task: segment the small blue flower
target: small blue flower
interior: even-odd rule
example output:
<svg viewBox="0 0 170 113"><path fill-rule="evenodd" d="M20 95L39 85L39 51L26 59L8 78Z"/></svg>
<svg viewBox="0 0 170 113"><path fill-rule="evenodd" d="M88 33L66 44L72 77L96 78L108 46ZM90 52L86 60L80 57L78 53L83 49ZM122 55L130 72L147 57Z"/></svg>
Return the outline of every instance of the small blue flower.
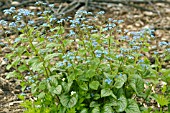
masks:
<svg viewBox="0 0 170 113"><path fill-rule="evenodd" d="M94 95L95 94L91 93L91 97L94 97Z"/></svg>
<svg viewBox="0 0 170 113"><path fill-rule="evenodd" d="M41 15L42 14L41 10L40 12L37 12L37 15Z"/></svg>
<svg viewBox="0 0 170 113"><path fill-rule="evenodd" d="M154 54L157 55L159 53L156 51L154 51Z"/></svg>
<svg viewBox="0 0 170 113"><path fill-rule="evenodd" d="M53 4L49 4L49 7L52 8L56 5Z"/></svg>
<svg viewBox="0 0 170 113"><path fill-rule="evenodd" d="M70 27L72 28L76 28L76 24L71 24Z"/></svg>
<svg viewBox="0 0 170 113"><path fill-rule="evenodd" d="M73 30L68 31L70 32L69 35L70 36L72 36L76 34Z"/></svg>
<svg viewBox="0 0 170 113"><path fill-rule="evenodd" d="M105 79L105 81L107 84L111 84L112 80L110 78L106 78L108 79Z"/></svg>
<svg viewBox="0 0 170 113"><path fill-rule="evenodd" d="M116 58L120 58L123 57L123 54L120 54L116 55Z"/></svg>
<svg viewBox="0 0 170 113"><path fill-rule="evenodd" d="M18 11L18 15L29 16L34 15L34 12L29 11L31 10L23 9L19 9Z"/></svg>
<svg viewBox="0 0 170 113"><path fill-rule="evenodd" d="M4 20L0 20L0 25L5 26L7 26L7 21Z"/></svg>
<svg viewBox="0 0 170 113"><path fill-rule="evenodd" d="M170 48L167 48L166 51L170 53Z"/></svg>
<svg viewBox="0 0 170 113"><path fill-rule="evenodd" d="M64 66L64 63L63 62L59 62L58 65L60 67Z"/></svg>
<svg viewBox="0 0 170 113"><path fill-rule="evenodd" d="M144 61L145 60L141 59L137 61L140 63L143 63Z"/></svg>
<svg viewBox="0 0 170 113"><path fill-rule="evenodd" d="M27 95L23 92L19 95L23 96Z"/></svg>
<svg viewBox="0 0 170 113"><path fill-rule="evenodd" d="M21 38L16 38L14 42L15 43L21 41Z"/></svg>
<svg viewBox="0 0 170 113"><path fill-rule="evenodd" d="M18 21L20 21L22 17L21 15L16 15L12 17Z"/></svg>
<svg viewBox="0 0 170 113"><path fill-rule="evenodd" d="M123 23L125 21L123 20L118 20L118 24Z"/></svg>
<svg viewBox="0 0 170 113"><path fill-rule="evenodd" d="M49 25L47 23L43 23L42 27L43 26L44 27L48 27Z"/></svg>
<svg viewBox="0 0 170 113"><path fill-rule="evenodd" d="M95 56L99 58L101 57L103 52L100 50L95 50L95 52L93 52L97 55Z"/></svg>
<svg viewBox="0 0 170 113"><path fill-rule="evenodd" d="M102 15L106 12L103 11L101 11L96 14L101 15Z"/></svg>
<svg viewBox="0 0 170 113"><path fill-rule="evenodd" d="M87 26L88 29L93 29L93 26Z"/></svg>
<svg viewBox="0 0 170 113"><path fill-rule="evenodd" d="M97 46L98 43L97 42L93 40L92 43L92 44L94 47Z"/></svg>
<svg viewBox="0 0 170 113"><path fill-rule="evenodd" d="M127 55L128 59L131 59L129 60L134 59L134 57L129 55L128 56Z"/></svg>
<svg viewBox="0 0 170 113"><path fill-rule="evenodd" d="M8 15L9 13L9 15L15 12L15 7L11 7L10 9L7 9L3 11L5 15L6 13Z"/></svg>
<svg viewBox="0 0 170 113"><path fill-rule="evenodd" d="M167 42L163 41L164 42L159 42L159 46L165 46L163 45L167 46L169 44Z"/></svg>
<svg viewBox="0 0 170 113"><path fill-rule="evenodd" d="M108 18L108 20L110 23L113 19L112 18Z"/></svg>
<svg viewBox="0 0 170 113"><path fill-rule="evenodd" d="M35 22L33 20L29 20L31 21L28 21L28 25L33 25Z"/></svg>
<svg viewBox="0 0 170 113"><path fill-rule="evenodd" d="M73 65L70 63L69 62L67 67L71 67Z"/></svg>
<svg viewBox="0 0 170 113"><path fill-rule="evenodd" d="M91 30L91 33L95 33L99 31L97 30Z"/></svg>
<svg viewBox="0 0 170 113"><path fill-rule="evenodd" d="M14 22L10 22L12 23L9 23L9 27L13 28L17 26L18 25Z"/></svg>
<svg viewBox="0 0 170 113"><path fill-rule="evenodd" d="M50 22L52 22L58 19L54 17L52 18L50 18Z"/></svg>
<svg viewBox="0 0 170 113"><path fill-rule="evenodd" d="M133 45L132 50L139 50L141 48L138 46L134 46Z"/></svg>
<svg viewBox="0 0 170 113"><path fill-rule="evenodd" d="M47 10L42 13L45 15L46 15L51 13L51 11L47 11Z"/></svg>

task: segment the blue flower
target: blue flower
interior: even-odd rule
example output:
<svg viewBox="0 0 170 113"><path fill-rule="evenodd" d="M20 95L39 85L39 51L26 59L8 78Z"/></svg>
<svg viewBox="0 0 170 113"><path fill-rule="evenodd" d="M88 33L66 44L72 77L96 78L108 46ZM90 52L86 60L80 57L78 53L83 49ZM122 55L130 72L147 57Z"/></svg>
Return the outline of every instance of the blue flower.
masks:
<svg viewBox="0 0 170 113"><path fill-rule="evenodd" d="M170 48L167 48L166 51L170 53Z"/></svg>
<svg viewBox="0 0 170 113"><path fill-rule="evenodd" d="M120 54L116 55L116 58L120 58L123 57L123 54Z"/></svg>
<svg viewBox="0 0 170 113"><path fill-rule="evenodd" d="M102 15L106 12L103 11L101 11L96 14L101 15Z"/></svg>
<svg viewBox="0 0 170 113"><path fill-rule="evenodd" d="M99 31L97 30L91 30L91 33L95 33Z"/></svg>
<svg viewBox="0 0 170 113"><path fill-rule="evenodd" d="M139 50L141 48L138 46L133 46L132 49L135 50Z"/></svg>
<svg viewBox="0 0 170 113"><path fill-rule="evenodd" d="M154 54L157 55L159 53L156 51L154 51Z"/></svg>
<svg viewBox="0 0 170 113"><path fill-rule="evenodd" d="M165 46L163 45L167 46L169 44L167 42L163 41L164 42L159 42L159 46Z"/></svg>
<svg viewBox="0 0 170 113"><path fill-rule="evenodd" d="M106 78L108 79L105 79L105 81L107 84L111 84L112 80L110 78Z"/></svg>
<svg viewBox="0 0 170 113"><path fill-rule="evenodd" d="M129 36L121 36L120 38L121 40L125 40L129 39Z"/></svg>
<svg viewBox="0 0 170 113"><path fill-rule="evenodd" d="M41 10L40 12L37 12L37 15L41 15L42 14Z"/></svg>
<svg viewBox="0 0 170 113"><path fill-rule="evenodd" d="M95 52L94 52L96 55L96 57L100 58L103 52L100 50L95 50Z"/></svg>
<svg viewBox="0 0 170 113"><path fill-rule="evenodd" d="M71 28L75 28L76 26L76 24L71 24L70 26Z"/></svg>
<svg viewBox="0 0 170 113"><path fill-rule="evenodd" d="M0 25L5 26L7 26L7 21L4 20L0 20Z"/></svg>
<svg viewBox="0 0 170 113"><path fill-rule="evenodd" d="M56 5L53 4L49 4L49 7L52 8Z"/></svg>
<svg viewBox="0 0 170 113"><path fill-rule="evenodd" d="M5 15L6 13L8 15L9 13L9 15L15 12L15 7L11 7L10 9L7 9L3 11Z"/></svg>
<svg viewBox="0 0 170 113"><path fill-rule="evenodd" d="M118 24L123 23L125 21L123 20L118 20Z"/></svg>
<svg viewBox="0 0 170 113"><path fill-rule="evenodd" d="M112 18L108 18L108 20L110 23L113 19Z"/></svg>
<svg viewBox="0 0 170 113"><path fill-rule="evenodd" d="M93 39L92 44L94 47L97 46L98 43L94 40Z"/></svg>
<svg viewBox="0 0 170 113"><path fill-rule="evenodd" d="M73 30L68 31L70 32L69 35L70 36L72 36L76 34Z"/></svg>
<svg viewBox="0 0 170 113"><path fill-rule="evenodd" d="M50 18L50 22L57 20L57 18L53 17L54 18Z"/></svg>
<svg viewBox="0 0 170 113"><path fill-rule="evenodd" d="M14 22L10 22L12 23L9 23L9 27L13 28L17 26L18 25Z"/></svg>
<svg viewBox="0 0 170 113"><path fill-rule="evenodd" d="M49 25L47 23L43 23L42 27L43 26L44 27L48 27Z"/></svg>
<svg viewBox="0 0 170 113"><path fill-rule="evenodd" d="M51 13L51 11L47 11L47 10L42 13L45 15L46 15Z"/></svg>
<svg viewBox="0 0 170 113"><path fill-rule="evenodd" d="M21 15L16 15L12 17L18 21L20 21L22 17Z"/></svg>
<svg viewBox="0 0 170 113"><path fill-rule="evenodd" d="M145 60L141 59L137 61L140 63L143 63L144 61Z"/></svg>
<svg viewBox="0 0 170 113"><path fill-rule="evenodd" d="M134 59L134 57L129 55L127 55L128 59Z"/></svg>
<svg viewBox="0 0 170 113"><path fill-rule="evenodd" d="M34 15L34 13L29 10L25 9L19 9L18 11L18 15L29 16Z"/></svg>
<svg viewBox="0 0 170 113"><path fill-rule="evenodd" d="M28 25L33 25L34 23L33 19L32 21L31 19L29 22L28 20Z"/></svg>

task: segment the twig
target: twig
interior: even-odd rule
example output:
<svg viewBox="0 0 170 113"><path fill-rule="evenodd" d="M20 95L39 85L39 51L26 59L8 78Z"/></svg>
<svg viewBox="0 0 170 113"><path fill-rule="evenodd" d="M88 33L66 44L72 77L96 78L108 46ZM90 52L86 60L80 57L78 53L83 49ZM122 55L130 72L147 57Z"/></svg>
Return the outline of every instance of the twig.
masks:
<svg viewBox="0 0 170 113"><path fill-rule="evenodd" d="M92 2L99 2L112 3L116 3L117 4L121 2L127 2L127 0L95 0ZM148 4L148 1L146 0L130 0L128 1L136 4L142 4L140 3ZM170 2L166 0L149 0L153 3L163 3L170 4Z"/></svg>
<svg viewBox="0 0 170 113"><path fill-rule="evenodd" d="M160 18L162 18L162 17L159 10L157 10L157 9L153 4L151 1L152 0L149 0L148 3L153 6L153 7L156 11Z"/></svg>
<svg viewBox="0 0 170 113"><path fill-rule="evenodd" d="M59 14L67 13L75 9L75 8L78 7L80 4L79 2L74 1L68 5L68 6L64 8L59 12ZM71 7L71 8L70 7ZM70 8L70 9L69 9Z"/></svg>

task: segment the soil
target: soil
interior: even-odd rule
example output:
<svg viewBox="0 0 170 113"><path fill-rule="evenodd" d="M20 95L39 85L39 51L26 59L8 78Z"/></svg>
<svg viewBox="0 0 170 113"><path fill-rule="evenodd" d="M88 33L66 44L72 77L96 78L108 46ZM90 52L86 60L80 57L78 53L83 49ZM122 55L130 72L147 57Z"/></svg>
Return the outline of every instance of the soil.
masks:
<svg viewBox="0 0 170 113"><path fill-rule="evenodd" d="M145 4L141 4L139 5L145 8L153 9L155 12L140 10L133 7L126 6L121 4L108 4L110 3L102 5L103 8L107 9L106 12L105 17L107 18L120 19L125 21L122 27L129 30L139 30L146 27L153 28L155 29L155 37L160 41L165 41L170 42L170 4L163 3ZM10 80L5 79L6 73L8 72L6 69L7 62L4 57L6 54L10 53L9 48L2 44L0 44L0 113L19 113L23 112L23 108L19 105L22 101L18 99L17 95L21 93L19 82L15 79L8 79ZM99 9L95 9L93 12L101 10ZM157 41L154 41L153 45L155 45ZM4 15L0 15L0 17L4 17Z"/></svg>

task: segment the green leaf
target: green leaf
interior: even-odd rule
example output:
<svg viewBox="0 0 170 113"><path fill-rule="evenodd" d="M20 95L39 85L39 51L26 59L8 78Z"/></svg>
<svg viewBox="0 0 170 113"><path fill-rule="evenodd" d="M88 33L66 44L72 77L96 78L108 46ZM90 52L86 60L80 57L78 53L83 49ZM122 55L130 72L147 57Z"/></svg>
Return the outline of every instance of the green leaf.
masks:
<svg viewBox="0 0 170 113"><path fill-rule="evenodd" d="M96 102L97 101L92 101L90 104L90 107L97 107L101 105Z"/></svg>
<svg viewBox="0 0 170 113"><path fill-rule="evenodd" d="M34 57L29 59L28 62L29 65L33 65L32 64L40 62L39 57L37 56Z"/></svg>
<svg viewBox="0 0 170 113"><path fill-rule="evenodd" d="M144 87L144 81L143 80L139 75L135 74L133 75L131 75L130 78L130 84L133 89L137 94L138 96L142 96L143 95Z"/></svg>
<svg viewBox="0 0 170 113"><path fill-rule="evenodd" d="M157 103L158 103L162 106L167 106L169 104L169 100L163 95L158 95L156 98Z"/></svg>
<svg viewBox="0 0 170 113"><path fill-rule="evenodd" d="M40 83L38 87L41 91L42 90L46 89L46 85L47 87L45 80L41 82Z"/></svg>
<svg viewBox="0 0 170 113"><path fill-rule="evenodd" d="M39 71L37 72L42 72L43 70L43 62L36 63L36 61L31 67L34 72Z"/></svg>
<svg viewBox="0 0 170 113"><path fill-rule="evenodd" d="M149 50L149 48L145 47L146 48L142 48L143 53L144 52L148 52Z"/></svg>
<svg viewBox="0 0 170 113"><path fill-rule="evenodd" d="M44 91L43 93L42 91L38 96L39 99L43 98L45 95Z"/></svg>
<svg viewBox="0 0 170 113"><path fill-rule="evenodd" d="M102 113L113 113L113 111L112 107L106 104L105 104L103 108Z"/></svg>
<svg viewBox="0 0 170 113"><path fill-rule="evenodd" d="M93 108L91 113L100 113L100 108L98 107L94 107L96 108Z"/></svg>
<svg viewBox="0 0 170 113"><path fill-rule="evenodd" d="M106 97L112 95L112 91L109 89L102 89L101 92L101 97Z"/></svg>
<svg viewBox="0 0 170 113"><path fill-rule="evenodd" d="M87 108L83 108L80 113L88 113L88 109Z"/></svg>
<svg viewBox="0 0 170 113"><path fill-rule="evenodd" d="M138 104L134 101L136 100L128 99L128 105L126 109L125 110L126 113L141 113L139 109Z"/></svg>
<svg viewBox="0 0 170 113"><path fill-rule="evenodd" d="M6 79L13 78L11 77L15 77L20 74L18 73L14 70L13 72L9 72L6 76Z"/></svg>
<svg viewBox="0 0 170 113"><path fill-rule="evenodd" d="M100 95L99 94L95 94L94 97L95 101L96 100L100 99Z"/></svg>
<svg viewBox="0 0 170 113"><path fill-rule="evenodd" d="M23 72L29 69L27 67L26 65L22 65L18 67L18 70L21 72Z"/></svg>
<svg viewBox="0 0 170 113"><path fill-rule="evenodd" d="M34 82L32 85L31 83L31 93L34 94L37 90L37 86Z"/></svg>
<svg viewBox="0 0 170 113"><path fill-rule="evenodd" d="M52 48L57 46L57 44L55 43L50 43L48 44L47 44L46 48Z"/></svg>
<svg viewBox="0 0 170 113"><path fill-rule="evenodd" d="M79 84L79 87L83 90L88 91L88 86L85 82L81 82L81 84Z"/></svg>
<svg viewBox="0 0 170 113"><path fill-rule="evenodd" d="M92 81L91 83L90 81L89 87L92 89L97 90L100 84L98 81Z"/></svg>
<svg viewBox="0 0 170 113"><path fill-rule="evenodd" d="M127 105L127 100L125 96L123 94L118 100L117 106L118 105L116 109L117 112L122 112L126 109Z"/></svg>
<svg viewBox="0 0 170 113"><path fill-rule="evenodd" d="M61 84L60 86L59 84L54 91L56 91L53 93L57 94L61 94L62 88Z"/></svg>
<svg viewBox="0 0 170 113"><path fill-rule="evenodd" d="M114 87L118 88L118 89L122 87L127 80L127 75L123 74L122 76L118 76L118 78L116 78L115 82Z"/></svg>
<svg viewBox="0 0 170 113"><path fill-rule="evenodd" d="M77 98L73 96L74 97L70 97L69 95L62 94L64 95L59 96L61 104L65 107L70 108L74 107L75 106L77 102Z"/></svg>
<svg viewBox="0 0 170 113"><path fill-rule="evenodd" d="M62 26L56 27L57 31L58 29L57 34L59 34L59 35L64 33L65 31L64 27Z"/></svg>
<svg viewBox="0 0 170 113"><path fill-rule="evenodd" d="M54 54L49 54L44 57L45 62L46 61L50 60L55 57L58 56L58 53L52 53Z"/></svg>
<svg viewBox="0 0 170 113"><path fill-rule="evenodd" d="M92 78L95 74L95 70L91 69L87 71L86 76L88 78Z"/></svg>
<svg viewBox="0 0 170 113"><path fill-rule="evenodd" d="M65 92L66 93L70 91L71 86L73 82L65 83L67 82L62 82L62 86Z"/></svg>

